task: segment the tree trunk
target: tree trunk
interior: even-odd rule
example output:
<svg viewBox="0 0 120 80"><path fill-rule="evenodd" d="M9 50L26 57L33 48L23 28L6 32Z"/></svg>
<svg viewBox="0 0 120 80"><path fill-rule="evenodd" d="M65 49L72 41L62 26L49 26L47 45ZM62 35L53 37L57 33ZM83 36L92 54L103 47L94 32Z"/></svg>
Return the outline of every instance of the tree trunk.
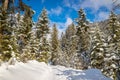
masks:
<svg viewBox="0 0 120 80"><path fill-rule="evenodd" d="M9 0L5 0L4 3L3 9L6 10L7 10L8 6Z"/></svg>

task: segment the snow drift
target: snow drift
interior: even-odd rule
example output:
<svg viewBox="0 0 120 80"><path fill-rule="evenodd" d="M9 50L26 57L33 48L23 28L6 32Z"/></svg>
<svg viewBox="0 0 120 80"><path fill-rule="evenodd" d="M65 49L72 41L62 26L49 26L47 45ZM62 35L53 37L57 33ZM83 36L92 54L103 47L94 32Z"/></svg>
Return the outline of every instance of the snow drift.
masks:
<svg viewBox="0 0 120 80"><path fill-rule="evenodd" d="M66 68L62 66L51 66L46 64L42 62L40 63L36 61L30 61L27 63L18 62L14 65L9 65L7 70L6 68L6 64L3 64L0 68L0 80L112 80L108 78L106 78L106 77L102 75L100 71L96 69L91 69L83 71L81 70L77 70L70 68Z"/></svg>

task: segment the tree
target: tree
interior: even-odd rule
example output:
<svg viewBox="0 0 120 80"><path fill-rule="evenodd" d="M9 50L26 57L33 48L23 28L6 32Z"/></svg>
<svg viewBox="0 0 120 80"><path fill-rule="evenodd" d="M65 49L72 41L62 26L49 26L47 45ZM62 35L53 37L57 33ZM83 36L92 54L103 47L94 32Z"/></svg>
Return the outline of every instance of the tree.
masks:
<svg viewBox="0 0 120 80"><path fill-rule="evenodd" d="M4 61L8 61L12 56L12 52L13 53L17 54L17 50L16 39L15 39L13 26L16 24L12 23L13 21L13 19L11 19L15 16L11 16L14 14L14 1L13 0L9 1L10 0L3 0L5 1L2 0L0 4L1 4L0 7L1 7L0 10L0 52L2 56L2 60Z"/></svg>
<svg viewBox="0 0 120 80"><path fill-rule="evenodd" d="M22 61L25 62L29 60L36 60L36 55L38 54L39 48L39 41L36 37L34 28L30 33L30 36L28 44L26 45L26 49L23 49L23 54L21 56Z"/></svg>
<svg viewBox="0 0 120 80"><path fill-rule="evenodd" d="M89 41L89 33L88 29L89 31L89 26L86 24L88 24L88 20L87 22L85 14L83 10L84 9L81 9L78 11L79 15L77 19L76 18L77 26L77 33L76 34L78 38L78 53L79 57L83 58L82 59L82 62L83 68L87 68L89 66L87 64L89 63L86 57L88 56L89 46L90 46Z"/></svg>
<svg viewBox="0 0 120 80"><path fill-rule="evenodd" d="M40 52L37 57L37 60L41 62L45 62L48 63L50 59L50 53L51 55L50 50L50 46L46 38L46 37L47 36L43 37L40 45L39 44L40 48Z"/></svg>
<svg viewBox="0 0 120 80"><path fill-rule="evenodd" d="M40 61L48 62L49 58L50 50L49 52L50 48L49 50L49 44L47 40L47 35L49 32L49 28L48 24L49 26L49 21L47 16L47 12L45 8L44 8L41 13L39 17L38 21L36 25L36 35L38 40L39 38L39 54L37 54L37 60Z"/></svg>
<svg viewBox="0 0 120 80"><path fill-rule="evenodd" d="M0 3L0 50L4 61L8 61L10 58L14 58L12 56L14 52L16 58L19 55L16 53L21 53L19 47L20 49L21 42L25 44L23 45L26 46L26 44L29 39L28 40L29 36L29 33L31 29L32 25L32 18L33 12L30 7L23 3L22 0L19 0L18 4L15 3L14 0L1 0ZM24 15L21 18L21 11ZM18 17L16 17L15 13L18 13ZM26 48L22 46L21 48L21 52L23 48ZM19 48L19 52L18 50Z"/></svg>
<svg viewBox="0 0 120 80"><path fill-rule="evenodd" d="M120 44L119 46L120 42L120 35L119 37L120 33L120 24L117 19L116 15L115 15L112 11L109 18L109 26L107 28L109 32L108 37L108 45L106 49L106 52L104 56L105 56L105 68L103 69L103 73L107 76L112 78L113 80L117 80L117 76L118 78L117 74L120 70L120 51L119 53L120 49Z"/></svg>
<svg viewBox="0 0 120 80"><path fill-rule="evenodd" d="M51 48L52 46L51 51L51 61L53 65L57 65L59 61L58 62L59 58L58 60L59 56L57 55L61 54L59 52L60 45L59 45L58 32L56 25L57 24L54 24L52 29L51 38Z"/></svg>
<svg viewBox="0 0 120 80"><path fill-rule="evenodd" d="M48 24L49 26L49 21L47 15L47 10L44 8L41 13L39 17L38 21L36 25L36 31L37 29L36 34L38 39L39 39L49 33L49 29Z"/></svg>
<svg viewBox="0 0 120 80"><path fill-rule="evenodd" d="M96 68L102 70L104 67L104 53L105 55L104 44L105 44L104 35L103 33L100 29L98 25L97 24L94 30L94 33L92 35L92 43L93 47L91 53L91 64L92 68Z"/></svg>
<svg viewBox="0 0 120 80"><path fill-rule="evenodd" d="M21 17L20 12L19 12L17 16L18 20L17 18L18 21L16 33L18 36L17 36L19 47L19 53L23 54L21 53L23 53L22 49L26 49L25 48L29 41L30 37L30 33L32 29L33 25L32 17L34 13L32 9L28 6L22 2L20 2L19 7L20 5L20 9L24 11L24 13Z"/></svg>
<svg viewBox="0 0 120 80"><path fill-rule="evenodd" d="M69 65L68 60L68 56L66 50L67 43L66 34L62 32L60 40L60 44L61 52L61 58L60 56L61 60L61 65L68 67Z"/></svg>
<svg viewBox="0 0 120 80"><path fill-rule="evenodd" d="M76 32L76 28L74 24L73 23L69 25L65 32L65 34L62 34L61 41L61 47L63 52L62 53L63 57L62 55L63 59L62 65L69 67L77 68L77 70L79 66L80 67L79 65L81 64L79 60L80 60L78 56L76 54L77 41Z"/></svg>

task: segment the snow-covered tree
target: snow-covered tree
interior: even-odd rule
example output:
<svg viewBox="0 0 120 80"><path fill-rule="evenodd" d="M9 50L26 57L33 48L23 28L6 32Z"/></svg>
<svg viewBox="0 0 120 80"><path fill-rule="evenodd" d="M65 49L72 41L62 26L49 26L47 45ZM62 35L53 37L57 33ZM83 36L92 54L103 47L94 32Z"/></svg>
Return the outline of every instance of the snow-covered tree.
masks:
<svg viewBox="0 0 120 80"><path fill-rule="evenodd" d="M49 21L47 13L47 10L44 8L41 13L39 17L38 21L36 25L36 30L37 28L36 34L38 39L39 39L45 35L49 33L49 28L48 24L49 26Z"/></svg>
<svg viewBox="0 0 120 80"><path fill-rule="evenodd" d="M69 25L65 32L65 34L62 34L61 41L61 45L62 53L64 60L63 58L64 61L62 63L64 66L76 68L80 67L79 64L81 64L79 60L80 60L76 53L77 41L76 32L76 28L74 24L73 23Z"/></svg>
<svg viewBox="0 0 120 80"><path fill-rule="evenodd" d="M105 66L104 64L105 68L103 69L103 73L107 76L110 77L114 80L117 80L117 74L120 70L120 44L119 46L120 42L120 35L119 37L120 33L120 24L117 19L116 15L112 12L110 13L109 22L109 26L107 28L109 32L108 37L108 46L104 49L106 49L106 52L104 56L105 56L105 60L104 58L105 62Z"/></svg>
<svg viewBox="0 0 120 80"><path fill-rule="evenodd" d="M16 42L17 44L16 39L14 33L14 28L13 27L15 26L14 19L15 18L14 13L15 13L14 10L15 12L14 7L14 0L8 1L10 0L3 0L5 1L1 1L0 4L1 4L0 7L1 7L0 10L1 14L0 12L0 48L1 58L3 61L7 61L12 57L12 53L18 54L17 53L17 45Z"/></svg>
<svg viewBox="0 0 120 80"><path fill-rule="evenodd" d="M93 35L91 33L92 37L92 48L93 46L91 53L91 67L94 68L100 69L100 70L104 68L104 53L105 55L104 47L105 42L104 44L105 41L104 38L104 34L103 33L100 29L98 25L95 26L97 27L95 27Z"/></svg>
<svg viewBox="0 0 120 80"><path fill-rule="evenodd" d="M19 52L22 53L23 53L22 49L24 49L28 43L30 39L30 33L32 29L33 24L32 17L34 13L32 9L27 5L22 2L20 2L21 4L19 5L21 5L20 9L24 11L24 14L21 16L19 12L17 16L18 20L17 18L18 22L18 23L17 27L18 25L16 32L16 34L19 36L17 36L19 47Z"/></svg>
<svg viewBox="0 0 120 80"><path fill-rule="evenodd" d="M77 51L79 56L82 58L82 62L83 68L87 68L88 66L88 62L87 64L88 60L87 58L90 44L89 41L90 40L89 37L89 33L88 29L89 31L88 21L87 21L85 13L84 13L83 9L80 9L78 12L78 18L76 19L77 25L77 33L76 34L78 38L78 44L77 42L78 46L78 51Z"/></svg>
<svg viewBox="0 0 120 80"><path fill-rule="evenodd" d="M68 64L68 58L66 57L68 57L66 53L66 49L67 43L66 45L67 41L65 33L62 32L60 42L60 47L62 51L61 50L62 55L61 60L62 58L61 65L66 66L68 66L69 62Z"/></svg>
<svg viewBox="0 0 120 80"><path fill-rule="evenodd" d="M39 38L39 52L37 56L37 60L40 61L48 62L50 53L49 49L50 50L49 46L50 48L47 38L47 36L49 32L49 22L47 14L47 10L44 8L41 13L39 17L38 21L36 25L36 35L38 40Z"/></svg>
<svg viewBox="0 0 120 80"><path fill-rule="evenodd" d="M57 65L59 62L59 61L60 55L59 57L60 52L59 54L60 45L58 37L58 31L56 25L57 24L54 24L52 29L51 38L51 48L52 46L51 51L51 62L53 65Z"/></svg>
<svg viewBox="0 0 120 80"><path fill-rule="evenodd" d="M50 59L50 53L51 55L50 50L50 46L46 38L46 37L47 36L43 37L40 45L39 44L40 48L40 52L37 57L37 60L41 62L46 62L47 64Z"/></svg>
<svg viewBox="0 0 120 80"><path fill-rule="evenodd" d="M28 39L30 39L26 47L29 54L29 58L28 56L29 60L33 60L34 59L35 61L36 57L37 53L38 55L39 47L39 41L36 36L34 28L30 33L30 38Z"/></svg>
<svg viewBox="0 0 120 80"><path fill-rule="evenodd" d="M69 65L68 66L70 67L77 68L80 63L81 65L80 61L77 61L76 59L80 60L79 59L78 55L77 57L76 55L77 51L76 53L77 49L76 51L77 43L77 39L76 32L76 28L74 24L72 24L74 23L70 24L66 30L66 34L65 32L66 38L66 44L65 42L66 46L66 47L65 51L68 59L68 63ZM77 64L77 65L76 66L76 64ZM80 67L80 66L79 65L79 67Z"/></svg>

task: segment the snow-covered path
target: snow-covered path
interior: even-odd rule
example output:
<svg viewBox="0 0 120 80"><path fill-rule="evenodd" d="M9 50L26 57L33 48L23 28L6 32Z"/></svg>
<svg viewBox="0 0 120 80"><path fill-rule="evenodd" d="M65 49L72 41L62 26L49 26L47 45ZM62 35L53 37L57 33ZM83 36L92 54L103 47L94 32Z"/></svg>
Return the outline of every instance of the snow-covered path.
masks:
<svg viewBox="0 0 120 80"><path fill-rule="evenodd" d="M46 64L42 62L40 63L36 61L28 61L30 62L23 64L25 63L20 63L20 62L15 64L14 66L12 65L9 66L7 70L5 64L3 64L0 68L0 80L112 80L110 79L109 79L103 76L99 70L94 69L90 69L85 71L72 69L73 68L66 68L62 66L51 66Z"/></svg>
<svg viewBox="0 0 120 80"><path fill-rule="evenodd" d="M77 70L70 68L66 68L62 66L54 66L52 67L54 74L55 72L56 78L55 80L112 80L110 79L109 79L102 75L100 71L96 69L92 69L86 70L82 71L84 70Z"/></svg>

